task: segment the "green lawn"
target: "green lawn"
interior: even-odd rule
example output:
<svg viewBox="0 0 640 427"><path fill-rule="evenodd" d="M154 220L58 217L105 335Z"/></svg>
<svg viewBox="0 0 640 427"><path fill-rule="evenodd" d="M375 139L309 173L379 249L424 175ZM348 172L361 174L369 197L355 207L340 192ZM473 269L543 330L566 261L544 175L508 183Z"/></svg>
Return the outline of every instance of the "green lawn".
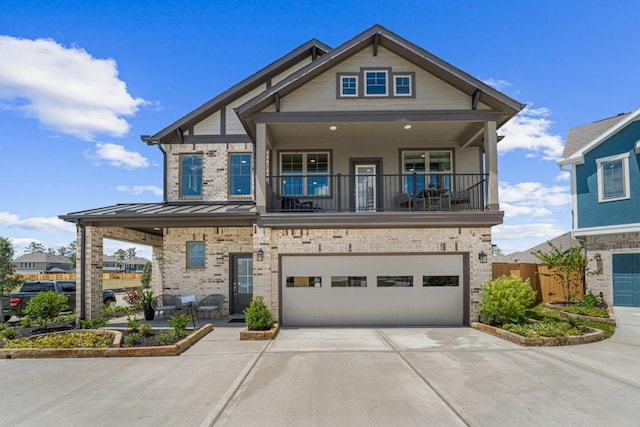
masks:
<svg viewBox="0 0 640 427"><path fill-rule="evenodd" d="M136 287L141 286L140 279L107 279L103 281L103 289L119 289L127 287Z"/></svg>

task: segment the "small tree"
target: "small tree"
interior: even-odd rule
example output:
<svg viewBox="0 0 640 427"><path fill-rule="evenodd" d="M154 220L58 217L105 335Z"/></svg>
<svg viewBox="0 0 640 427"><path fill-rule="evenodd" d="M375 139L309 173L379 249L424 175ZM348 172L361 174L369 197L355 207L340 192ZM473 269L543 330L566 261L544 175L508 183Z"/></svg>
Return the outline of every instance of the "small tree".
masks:
<svg viewBox="0 0 640 427"><path fill-rule="evenodd" d="M31 241L27 247L25 248L24 253L28 254L31 253L43 253L46 251L46 247L42 244L38 242L34 241Z"/></svg>
<svg viewBox="0 0 640 427"><path fill-rule="evenodd" d="M4 312L4 295L21 285L23 281L20 277L15 275L15 270L12 262L14 251L12 244L7 238L0 237L0 323L5 323Z"/></svg>
<svg viewBox="0 0 640 427"><path fill-rule="evenodd" d="M59 294L53 291L48 291L44 292L41 292L30 299L25 310L26 315L44 328L57 317L63 309L67 308L67 303L68 297L63 294Z"/></svg>
<svg viewBox="0 0 640 427"><path fill-rule="evenodd" d="M141 279L141 283L144 290L150 288L151 281L152 277L152 262L148 262L144 265Z"/></svg>
<svg viewBox="0 0 640 427"><path fill-rule="evenodd" d="M581 241L580 245L573 246L566 250L556 247L553 243L549 242L550 250L545 253L540 250L535 250L530 252L535 256L544 264L549 268L550 273L546 274L540 273L541 274L552 277L562 283L563 295L566 301L573 301L580 290L584 290L585 275L601 274L601 270L592 271L587 268L587 260L583 253L584 251L584 245Z"/></svg>
<svg viewBox="0 0 640 427"><path fill-rule="evenodd" d="M246 318L246 323L249 330L268 330L272 328L274 323L270 310L265 304L262 296L257 296L252 299L248 307L244 311Z"/></svg>
<svg viewBox="0 0 640 427"><path fill-rule="evenodd" d="M124 268L124 262L127 258L127 254L125 250L123 249L119 249L114 252L114 257L116 258L117 270L121 272Z"/></svg>

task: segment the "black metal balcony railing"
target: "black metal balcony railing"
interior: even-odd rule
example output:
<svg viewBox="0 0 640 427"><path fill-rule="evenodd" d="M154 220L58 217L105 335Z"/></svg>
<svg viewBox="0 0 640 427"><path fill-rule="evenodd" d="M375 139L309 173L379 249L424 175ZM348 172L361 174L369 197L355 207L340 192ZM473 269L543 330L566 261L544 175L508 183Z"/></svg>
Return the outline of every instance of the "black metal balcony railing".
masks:
<svg viewBox="0 0 640 427"><path fill-rule="evenodd" d="M433 211L466 210L480 211L485 210L487 174L419 174L415 173L404 175L295 175L267 177L268 193L267 212L370 212L393 211Z"/></svg>

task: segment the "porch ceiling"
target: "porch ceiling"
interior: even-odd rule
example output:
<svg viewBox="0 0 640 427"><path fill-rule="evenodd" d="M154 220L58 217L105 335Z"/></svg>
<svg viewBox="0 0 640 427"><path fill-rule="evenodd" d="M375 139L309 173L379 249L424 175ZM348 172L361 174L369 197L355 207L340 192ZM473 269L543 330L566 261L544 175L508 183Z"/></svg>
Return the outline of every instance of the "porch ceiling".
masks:
<svg viewBox="0 0 640 427"><path fill-rule="evenodd" d="M340 141L347 140L351 142L404 142L417 141L449 142L454 141L460 144L466 143L468 139L467 135L474 134L482 129L482 123L458 122L425 122L397 121L395 122L388 122L308 123L295 123L269 124L268 129L275 144L279 142L294 141L298 142L313 141ZM330 130L330 126L336 126L337 130ZM411 129L404 129L405 125L410 125Z"/></svg>

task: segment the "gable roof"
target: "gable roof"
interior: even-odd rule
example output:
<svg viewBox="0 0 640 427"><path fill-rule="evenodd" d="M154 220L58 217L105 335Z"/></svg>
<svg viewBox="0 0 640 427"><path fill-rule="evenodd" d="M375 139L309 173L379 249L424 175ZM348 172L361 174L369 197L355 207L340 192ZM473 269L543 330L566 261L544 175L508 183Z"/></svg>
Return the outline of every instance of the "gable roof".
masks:
<svg viewBox="0 0 640 427"><path fill-rule="evenodd" d="M326 71L332 67L370 46L382 46L437 77L466 94L470 96L470 106L472 97L478 90L480 94L480 101L495 109L505 113L503 118L498 124L498 128L522 109L524 105L441 59L383 27L377 24L341 45L319 59L304 67L239 107L236 111L243 122L252 114L261 110L273 103L276 94L281 97L285 96Z"/></svg>
<svg viewBox="0 0 640 427"><path fill-rule="evenodd" d="M161 141L165 143L178 139L177 129L185 130L204 119L232 101L242 96L281 73L308 56L325 54L332 49L325 44L314 38L298 47L279 59L221 93L152 136L142 134L141 139L148 144L153 144Z"/></svg>
<svg viewBox="0 0 640 427"><path fill-rule="evenodd" d="M73 264L69 258L63 256L42 252L36 252L32 253L27 253L17 258L12 262L31 262L58 263Z"/></svg>
<svg viewBox="0 0 640 427"><path fill-rule="evenodd" d="M584 162L584 155L589 151L629 124L640 116L640 109L630 113L622 113L612 117L604 119L588 124L572 128L569 130L563 154L563 158L558 161L558 165L575 164Z"/></svg>

